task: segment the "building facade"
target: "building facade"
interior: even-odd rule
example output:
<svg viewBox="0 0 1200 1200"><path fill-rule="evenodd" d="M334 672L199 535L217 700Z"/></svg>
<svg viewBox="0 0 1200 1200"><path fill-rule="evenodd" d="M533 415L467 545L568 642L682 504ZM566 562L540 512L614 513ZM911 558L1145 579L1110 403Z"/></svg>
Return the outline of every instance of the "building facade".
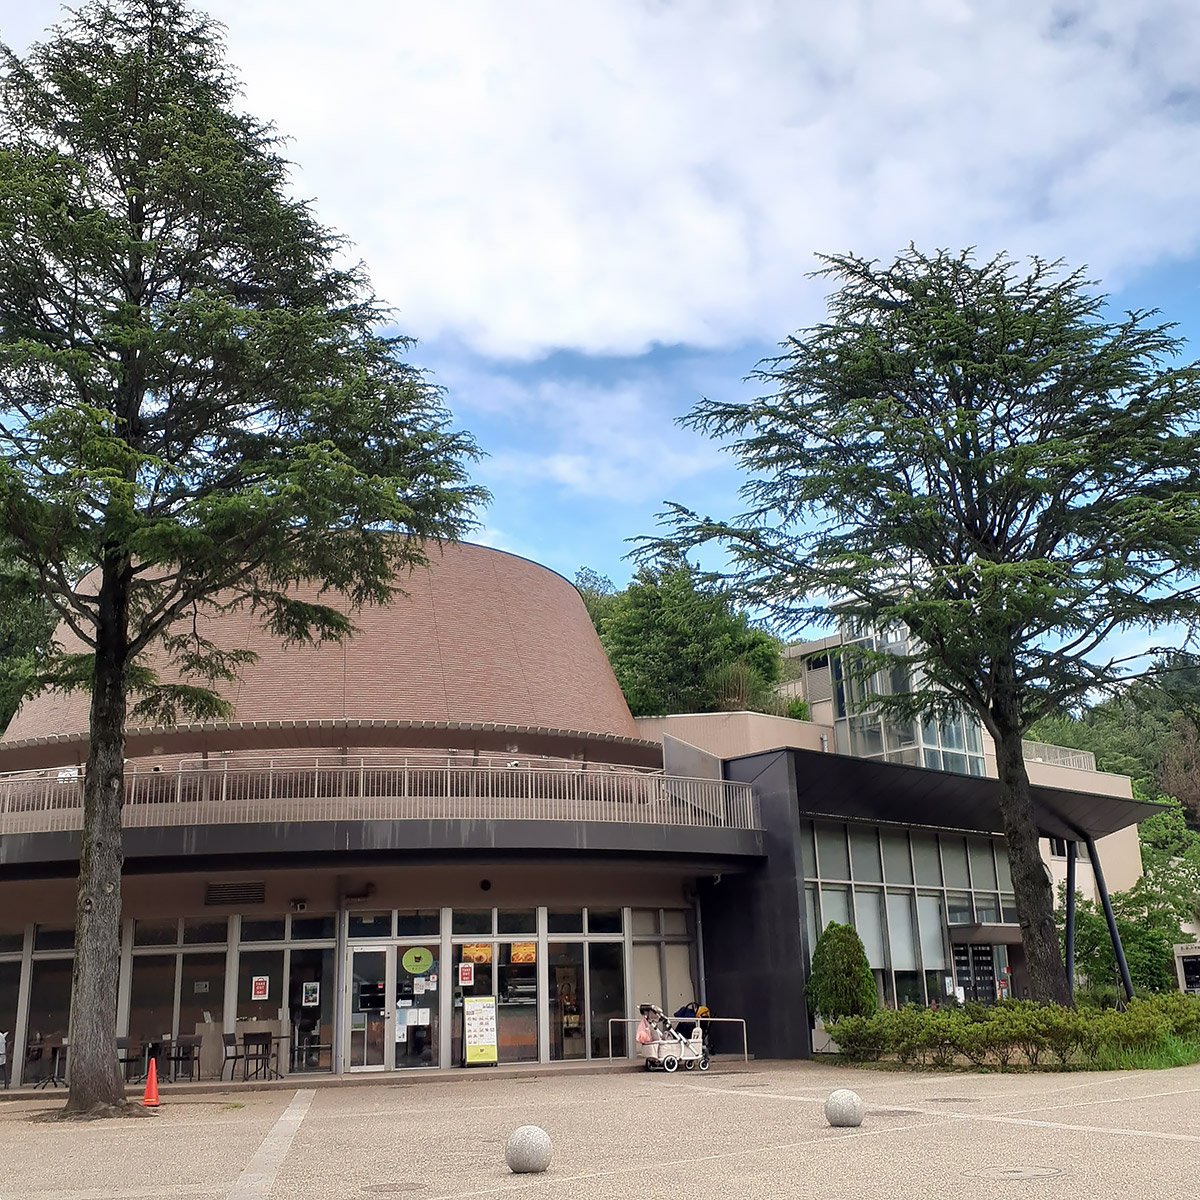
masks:
<svg viewBox="0 0 1200 1200"><path fill-rule="evenodd" d="M201 1075L237 1074L250 1039L268 1039L274 1072L389 1072L463 1065L465 1014L473 997L494 997L499 1062L548 1062L629 1054L628 1024L644 1001L672 1010L693 999L748 1021L752 1053L770 1057L804 1056L813 1048L803 992L812 940L827 920L852 918L865 938L883 1003L933 999L966 951L974 988L990 986L973 947L993 946L992 976L1017 965L1000 954L1013 930L1007 862L985 779L833 754L831 726L736 714L633 721L575 588L540 565L485 547L459 545L436 551L393 607L358 613L359 634L347 644L283 650L236 611L207 622L206 637L259 654L227 697L234 710L229 722L129 730L126 772L124 908L117 1029L131 1076L162 1048L195 1041ZM87 697L44 694L26 703L0 742L0 1031L7 1032L14 1083L53 1079L69 1064L73 923L87 726ZM1043 789L1047 835L1109 832L1138 819L1143 806L1093 790ZM975 790L946 800L947 779Z"/></svg>

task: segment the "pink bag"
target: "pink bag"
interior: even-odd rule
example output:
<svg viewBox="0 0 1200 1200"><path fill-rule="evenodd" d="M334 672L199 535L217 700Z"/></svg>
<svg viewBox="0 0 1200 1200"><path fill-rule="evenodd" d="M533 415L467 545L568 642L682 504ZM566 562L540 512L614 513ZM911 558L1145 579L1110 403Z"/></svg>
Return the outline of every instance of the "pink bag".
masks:
<svg viewBox="0 0 1200 1200"><path fill-rule="evenodd" d="M640 1045L646 1045L651 1044L654 1040L653 1033L646 1018L642 1017L636 1032L636 1042Z"/></svg>

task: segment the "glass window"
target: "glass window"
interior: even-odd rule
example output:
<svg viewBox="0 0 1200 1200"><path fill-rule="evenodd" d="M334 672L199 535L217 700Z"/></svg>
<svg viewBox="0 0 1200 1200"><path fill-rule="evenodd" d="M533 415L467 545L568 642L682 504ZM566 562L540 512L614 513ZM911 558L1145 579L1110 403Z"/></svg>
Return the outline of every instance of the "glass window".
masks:
<svg viewBox="0 0 1200 1200"><path fill-rule="evenodd" d="M686 936L691 934L692 911L687 909L664 909L663 914L663 932L665 936Z"/></svg>
<svg viewBox="0 0 1200 1200"><path fill-rule="evenodd" d="M52 927L39 925L35 927L34 950L72 950L74 946L74 928Z"/></svg>
<svg viewBox="0 0 1200 1200"><path fill-rule="evenodd" d="M946 886L956 888L970 888L965 840L961 837L943 834L940 838L943 864Z"/></svg>
<svg viewBox="0 0 1200 1200"><path fill-rule="evenodd" d="M24 1082L28 1084L50 1076L54 1067L56 1048L60 1050L69 1033L69 1016L73 966L72 959L33 960L31 971L28 1025L28 1036Z"/></svg>
<svg viewBox="0 0 1200 1200"><path fill-rule="evenodd" d="M947 772L966 775L968 770L968 760L965 754L948 750L943 752L943 769Z"/></svg>
<svg viewBox="0 0 1200 1200"><path fill-rule="evenodd" d="M440 909L427 909L425 910L399 910L396 915L397 926L396 931L398 937L437 937L440 933Z"/></svg>
<svg viewBox="0 0 1200 1200"><path fill-rule="evenodd" d="M872 827L850 824L849 831L852 860L853 878L859 882L882 882L879 845L876 830Z"/></svg>
<svg viewBox="0 0 1200 1200"><path fill-rule="evenodd" d="M838 824L817 823L815 826L817 841L819 870L821 878L846 880L850 879L850 866L844 825Z"/></svg>
<svg viewBox="0 0 1200 1200"><path fill-rule="evenodd" d="M606 933L621 933L623 929L621 909L608 910L588 908L587 913L587 928L589 934Z"/></svg>
<svg viewBox="0 0 1200 1200"><path fill-rule="evenodd" d="M995 841L994 847L996 862L998 870L998 882L1000 890L1012 890L1012 884L1010 864L1006 845L1001 841Z"/></svg>
<svg viewBox="0 0 1200 1200"><path fill-rule="evenodd" d="M130 988L129 1037L143 1050L150 1045L170 1040L174 1033L174 1018L176 967L176 955L142 955L133 957Z"/></svg>
<svg viewBox="0 0 1200 1200"><path fill-rule="evenodd" d="M888 882L894 884L913 884L913 875L909 852L908 839L906 833L880 830L880 836L883 850L885 873Z"/></svg>
<svg viewBox="0 0 1200 1200"><path fill-rule="evenodd" d="M550 1030L550 1057L552 1061L587 1058L587 1041L584 1014L584 947L582 942L549 942L548 947ZM638 955L644 951L657 951L657 946L635 946L634 951L634 991L639 995Z"/></svg>
<svg viewBox="0 0 1200 1200"><path fill-rule="evenodd" d="M21 953L24 946L24 931L0 932L0 953Z"/></svg>
<svg viewBox="0 0 1200 1200"><path fill-rule="evenodd" d="M493 996L493 957L491 944L475 946L470 944L453 946L453 973L454 989L452 1027L452 1063L462 1064L464 1060L463 1049L463 1008L462 997L467 996ZM474 962L473 983L463 986L457 982L459 977L458 966L463 962Z"/></svg>
<svg viewBox="0 0 1200 1200"><path fill-rule="evenodd" d="M274 1020L286 1003L283 987L283 950L278 950L240 951L238 968L237 1019Z"/></svg>
<svg viewBox="0 0 1200 1200"><path fill-rule="evenodd" d="M874 757L884 754L884 744L882 726L878 717L868 716L852 716L848 722L851 741L851 753L857 757Z"/></svg>
<svg viewBox="0 0 1200 1200"><path fill-rule="evenodd" d="M241 941L245 942L266 941L283 941L285 936L285 921L283 917L277 918L261 918L251 919L243 918L241 926Z"/></svg>
<svg viewBox="0 0 1200 1200"><path fill-rule="evenodd" d="M977 719L967 715L964 719L966 738L966 748L972 755L983 755L981 732Z"/></svg>
<svg viewBox="0 0 1200 1200"><path fill-rule="evenodd" d="M924 997L920 973L915 971L905 972L897 970L895 974L896 992L896 1000L898 1008L907 1005L923 1005Z"/></svg>
<svg viewBox="0 0 1200 1200"><path fill-rule="evenodd" d="M401 1068L439 1066L440 1008L438 990L440 945L436 944L410 946L400 951L396 956L395 1028L391 1055L394 1066ZM505 1024L502 1018L500 1026L501 1046L505 1032ZM504 1012L503 1000L499 1011Z"/></svg>
<svg viewBox="0 0 1200 1200"><path fill-rule="evenodd" d="M965 749L962 724L961 720L957 719L941 725L941 745L947 749L960 751Z"/></svg>
<svg viewBox="0 0 1200 1200"><path fill-rule="evenodd" d="M13 1044L13 1032L16 1027L16 1016L20 989L21 965L19 961L0 962L0 1030L7 1034L6 1043L6 1057L8 1061L8 1075L11 1076L13 1061L19 1057ZM5 1074L5 1066L0 1064L0 1087L4 1086Z"/></svg>
<svg viewBox="0 0 1200 1200"><path fill-rule="evenodd" d="M318 949L293 949L290 956L290 971L288 1000L291 1034L291 1070L298 1072L332 1070L333 1058L334 988L335 984L334 953L332 948Z"/></svg>
<svg viewBox="0 0 1200 1200"><path fill-rule="evenodd" d="M818 938L818 925L817 890L815 885L807 885L805 889L806 920L808 939L808 951L810 960Z"/></svg>
<svg viewBox="0 0 1200 1200"><path fill-rule="evenodd" d="M538 999L536 953L536 942L500 943L498 950L497 977L498 1058L501 1063L516 1062L536 1062L538 1058Z"/></svg>
<svg viewBox="0 0 1200 1200"><path fill-rule="evenodd" d="M977 777L983 777L985 774L985 760L981 757L972 755L968 757L968 774Z"/></svg>
<svg viewBox="0 0 1200 1200"><path fill-rule="evenodd" d="M1002 919L1003 923L1010 924L1019 924L1019 918L1014 895L1002 893L1000 898Z"/></svg>
<svg viewBox="0 0 1200 1200"><path fill-rule="evenodd" d="M865 949L869 965L874 969L881 969L887 966L883 928L883 917L881 911L882 893L873 889L856 889L854 895L855 925Z"/></svg>
<svg viewBox="0 0 1200 1200"><path fill-rule="evenodd" d="M993 924L1000 922L1000 910L999 899L996 894L976 892L974 898L976 921L982 924Z"/></svg>
<svg viewBox="0 0 1200 1200"><path fill-rule="evenodd" d="M851 918L849 890L846 886L822 886L820 890L822 925L822 932L829 923L854 924Z"/></svg>
<svg viewBox="0 0 1200 1200"><path fill-rule="evenodd" d="M590 1021L592 1058L607 1057L609 1053L609 1018L623 1018L627 1015L624 976L624 946L619 942L603 943L591 943L587 946L590 1004ZM614 1056L623 1056L626 1052L626 1026L620 1022L612 1026L612 1052Z"/></svg>
<svg viewBox="0 0 1200 1200"><path fill-rule="evenodd" d="M548 912L548 932L553 933L583 933L583 908L566 910L550 908Z"/></svg>
<svg viewBox="0 0 1200 1200"><path fill-rule="evenodd" d="M917 907L921 949L923 964L926 970L935 970L944 969L947 964L945 945L945 920L941 895L920 893L917 897Z"/></svg>
<svg viewBox="0 0 1200 1200"><path fill-rule="evenodd" d="M133 945L140 946L175 945L179 940L179 923L176 918L170 919L139 919L134 922L134 934Z"/></svg>
<svg viewBox="0 0 1200 1200"><path fill-rule="evenodd" d="M959 924L971 924L973 920L971 898L969 893L948 892L946 898L948 923L952 925Z"/></svg>
<svg viewBox="0 0 1200 1200"><path fill-rule="evenodd" d="M332 914L322 916L293 916L291 923L291 939L296 940L317 940L332 939L336 937L336 919Z"/></svg>
<svg viewBox="0 0 1200 1200"><path fill-rule="evenodd" d="M918 963L915 922L913 912L913 894L909 892L889 892L886 899L888 922L888 939L891 950L893 968L897 971L917 971Z"/></svg>
<svg viewBox="0 0 1200 1200"><path fill-rule="evenodd" d="M801 849L804 878L809 879L818 878L816 861L815 834L812 821L801 821Z"/></svg>
<svg viewBox="0 0 1200 1200"><path fill-rule="evenodd" d="M502 935L506 934L515 935L526 934L532 936L536 934L536 910L506 910L500 909L497 915L497 932Z"/></svg>
<svg viewBox="0 0 1200 1200"><path fill-rule="evenodd" d="M452 916L452 933L458 935L489 935L493 932L492 909L478 910L466 910L454 909Z"/></svg>
<svg viewBox="0 0 1200 1200"><path fill-rule="evenodd" d="M210 1033L216 1035L222 1032L224 988L226 957L224 952L188 953L182 956L180 992L179 1035L188 1035Z"/></svg>
<svg viewBox="0 0 1200 1200"><path fill-rule="evenodd" d="M349 917L348 937L355 938L390 937L392 933L392 916L391 911L370 913L351 913Z"/></svg>
<svg viewBox="0 0 1200 1200"><path fill-rule="evenodd" d="M916 870L916 883L928 886L941 886L943 882L937 841L935 835L913 832L911 836L912 851Z"/></svg>
<svg viewBox="0 0 1200 1200"><path fill-rule="evenodd" d="M184 919L183 940L184 944L221 944L227 942L228 930L228 918L212 919L208 918Z"/></svg>
<svg viewBox="0 0 1200 1200"><path fill-rule="evenodd" d="M994 890L998 888L996 868L992 853L992 844L990 839L971 838L968 842L972 877L972 886L977 890Z"/></svg>
<svg viewBox="0 0 1200 1200"><path fill-rule="evenodd" d="M924 761L924 765L927 769L938 770L942 770L942 756L939 750L926 746L923 751Z"/></svg>

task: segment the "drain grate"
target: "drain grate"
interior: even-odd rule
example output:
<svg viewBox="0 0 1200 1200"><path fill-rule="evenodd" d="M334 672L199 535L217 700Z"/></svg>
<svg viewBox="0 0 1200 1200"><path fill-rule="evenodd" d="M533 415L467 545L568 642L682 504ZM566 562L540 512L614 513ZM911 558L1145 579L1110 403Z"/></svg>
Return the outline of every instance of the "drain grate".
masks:
<svg viewBox="0 0 1200 1200"><path fill-rule="evenodd" d="M964 1172L965 1177L998 1180L1019 1180L1062 1176L1065 1172L1059 1168L1035 1165L1011 1165L990 1167Z"/></svg>

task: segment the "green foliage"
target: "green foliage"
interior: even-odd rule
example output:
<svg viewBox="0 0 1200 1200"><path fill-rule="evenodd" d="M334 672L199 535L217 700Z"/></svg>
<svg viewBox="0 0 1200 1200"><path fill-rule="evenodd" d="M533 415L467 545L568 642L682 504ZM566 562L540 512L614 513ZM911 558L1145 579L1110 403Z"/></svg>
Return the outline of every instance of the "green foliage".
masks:
<svg viewBox="0 0 1200 1200"><path fill-rule="evenodd" d="M781 707L773 688L780 675L781 654L779 642L763 630L752 627L746 614L737 612L725 590L706 584L700 570L683 560L641 567L625 591L616 592L608 580L582 569L575 580L596 626L633 715L743 710L774 711Z"/></svg>
<svg viewBox="0 0 1200 1200"><path fill-rule="evenodd" d="M358 604L387 602L403 570L423 560L425 539L454 538L471 526L470 510L485 494L468 483L463 465L478 453L470 437L452 430L438 389L400 357L412 341L379 332L389 318L360 268L340 268L344 243L293 197L279 135L238 108L238 82L225 59L220 27L177 0L100 0L79 10L22 60L5 48L0 54L0 533L13 567L32 579L86 653L95 645L101 610L111 601L116 628L106 632L117 670L126 671L155 643L165 648L184 686L141 673L143 700L162 717L212 714L214 688L229 678L232 659L177 628L195 615L237 605L253 608L270 634L289 642L344 637L354 625L336 603L298 604L287 590L297 580L313 580ZM80 680L77 665L61 656L42 665L36 684L69 687ZM68 566L98 571L81 589Z"/></svg>
<svg viewBox="0 0 1200 1200"><path fill-rule="evenodd" d="M1002 1001L991 1007L935 1012L911 1007L843 1018L827 1028L844 1058L861 1062L894 1056L899 1062L943 1069L962 1063L978 1068L1040 1067L1100 1069L1148 1069L1200 1062L1200 1000L1177 992L1130 1002L1124 1010L1082 1008L1078 1010L1023 1001Z"/></svg>
<svg viewBox="0 0 1200 1200"><path fill-rule="evenodd" d="M0 549L0 735L4 731L26 693L33 687L43 660L52 643L55 621L54 611L42 596L38 582L26 571L6 563L4 552Z"/></svg>
<svg viewBox="0 0 1200 1200"><path fill-rule="evenodd" d="M809 721L811 717L810 707L807 701L798 698L794 698L787 701L785 712L786 716L792 719L802 721Z"/></svg>
<svg viewBox="0 0 1200 1200"><path fill-rule="evenodd" d="M1113 893L1110 897L1119 934L1135 990L1142 992L1171 992L1178 986L1172 946L1189 940L1180 925L1191 918L1196 895L1166 886L1160 874L1143 875L1129 891ZM1118 981L1118 970L1106 919L1101 906L1077 894L1075 923L1076 973L1091 989ZM1065 936L1065 888L1060 886L1058 919Z"/></svg>
<svg viewBox="0 0 1200 1200"><path fill-rule="evenodd" d="M810 1009L825 1022L853 1016L868 1017L878 1011L878 996L876 983L868 963L862 941L853 926L830 922L819 938L813 951L811 972L808 982L808 1000Z"/></svg>
<svg viewBox="0 0 1200 1200"><path fill-rule="evenodd" d="M786 632L814 623L910 633L908 654L862 653L844 666L856 674L903 666L922 683L909 693L878 698L875 706L901 718L960 709L976 714L997 743L1000 804L1014 861L1016 900L1033 991L1042 1000L1066 998L1065 978L1052 928L1052 893L1035 859L1036 836L1019 738L1038 719L1082 703L1097 689L1115 686L1125 673L1107 648L1116 634L1200 619L1200 370L1174 365L1183 343L1148 311L1111 319L1090 280L1036 258L1022 271L1004 254L978 264L969 252L924 254L913 247L888 264L848 255L825 256L823 275L835 284L826 321L793 334L754 374L767 393L753 400L703 400L682 423L725 442L747 473L744 513L723 521L671 504L663 517L668 533L641 541L644 554L680 553L716 541L732 563L727 576L739 598Z"/></svg>

